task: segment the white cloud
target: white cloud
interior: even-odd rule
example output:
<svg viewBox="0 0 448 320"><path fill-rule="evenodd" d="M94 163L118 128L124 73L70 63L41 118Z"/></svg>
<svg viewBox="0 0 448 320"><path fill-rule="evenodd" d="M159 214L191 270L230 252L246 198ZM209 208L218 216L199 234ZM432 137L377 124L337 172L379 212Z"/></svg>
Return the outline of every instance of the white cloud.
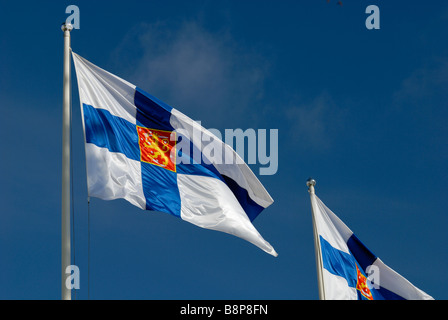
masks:
<svg viewBox="0 0 448 320"><path fill-rule="evenodd" d="M394 95L394 101L396 105L400 106L408 104L418 104L430 107L430 104L446 100L448 96L446 88L448 87L448 61L445 57L441 59L436 59L431 63L425 66L415 69L408 77L404 79L399 90Z"/></svg>
<svg viewBox="0 0 448 320"><path fill-rule="evenodd" d="M345 114L345 110L338 107L329 93L323 92L308 102L303 102L291 107L286 110L286 118L292 123L289 135L293 141L303 146L324 151L330 148L337 132L344 126Z"/></svg>
<svg viewBox="0 0 448 320"><path fill-rule="evenodd" d="M149 25L142 25L132 31L125 39L115 53L115 57L119 58L124 51L128 52L137 46L141 50L138 54L137 63L132 65L133 70L132 75L135 84L195 119L204 121L206 126L214 125L225 120L232 120L232 124L249 110L256 112L257 103L263 95L263 85L267 72L266 61L251 49L236 42L227 31L209 32L195 22L184 22L177 27L160 22Z"/></svg>

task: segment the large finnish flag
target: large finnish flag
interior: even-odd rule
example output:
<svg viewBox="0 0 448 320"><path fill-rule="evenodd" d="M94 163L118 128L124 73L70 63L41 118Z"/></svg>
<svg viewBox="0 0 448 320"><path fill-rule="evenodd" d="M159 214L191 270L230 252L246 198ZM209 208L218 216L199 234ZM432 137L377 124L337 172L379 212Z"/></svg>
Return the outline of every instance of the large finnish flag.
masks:
<svg viewBox="0 0 448 320"><path fill-rule="evenodd" d="M123 198L141 209L166 212L200 227L229 233L252 243L273 256L277 256L275 250L258 232L252 223L261 211L274 202L258 179L235 151L199 124L180 112L128 82L98 67L73 52L79 90L84 130L89 196L109 200ZM221 150L221 159L218 152L207 157L202 151L213 147L214 151Z"/></svg>
<svg viewBox="0 0 448 320"><path fill-rule="evenodd" d="M429 300L433 298L413 285L406 279L386 265L365 246L356 236L315 194L311 194L311 200L320 249L321 272L323 276L324 296L325 300Z"/></svg>

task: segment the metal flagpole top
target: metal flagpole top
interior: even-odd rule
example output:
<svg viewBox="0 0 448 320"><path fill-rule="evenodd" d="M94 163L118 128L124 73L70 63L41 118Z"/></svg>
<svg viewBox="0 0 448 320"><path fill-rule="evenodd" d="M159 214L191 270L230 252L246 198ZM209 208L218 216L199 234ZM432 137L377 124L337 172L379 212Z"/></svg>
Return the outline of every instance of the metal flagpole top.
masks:
<svg viewBox="0 0 448 320"><path fill-rule="evenodd" d="M307 187L308 185L309 191L310 193L314 194L314 187L316 184L316 180L312 179L314 178L309 178L306 183Z"/></svg>
<svg viewBox="0 0 448 320"><path fill-rule="evenodd" d="M316 184L316 181L314 179L310 178L309 178L306 183L308 187L313 186L317 185Z"/></svg>
<svg viewBox="0 0 448 320"><path fill-rule="evenodd" d="M73 25L69 23L65 23L65 21L61 26L62 31L72 31L73 29Z"/></svg>

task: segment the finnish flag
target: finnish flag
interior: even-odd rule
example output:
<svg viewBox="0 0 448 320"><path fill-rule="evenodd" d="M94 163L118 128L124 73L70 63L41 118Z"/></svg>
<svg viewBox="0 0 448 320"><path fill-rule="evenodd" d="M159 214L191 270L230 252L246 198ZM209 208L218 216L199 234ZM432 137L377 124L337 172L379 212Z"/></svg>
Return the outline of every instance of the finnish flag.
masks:
<svg viewBox="0 0 448 320"><path fill-rule="evenodd" d="M273 199L253 173L235 151L199 124L180 112L128 82L98 67L75 53L72 53L78 82L85 138L85 146L89 196L109 200L123 198L141 209L166 212L200 227L225 232L246 240L272 255L277 256L276 251L259 233L251 223L261 211L273 203ZM216 153L205 155L203 152L204 148L213 149Z"/></svg>
<svg viewBox="0 0 448 320"><path fill-rule="evenodd" d="M319 249L318 254L318 265L322 276L323 288L323 299L328 300L432 300L432 297L416 287L403 277L385 264L366 247L356 236L315 194L310 192L311 202Z"/></svg>

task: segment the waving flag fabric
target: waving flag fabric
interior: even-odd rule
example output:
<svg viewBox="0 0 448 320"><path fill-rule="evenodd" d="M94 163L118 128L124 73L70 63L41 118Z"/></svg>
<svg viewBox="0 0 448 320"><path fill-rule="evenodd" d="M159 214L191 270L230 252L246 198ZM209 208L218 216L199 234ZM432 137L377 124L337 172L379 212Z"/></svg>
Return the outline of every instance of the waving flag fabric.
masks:
<svg viewBox="0 0 448 320"><path fill-rule="evenodd" d="M326 300L426 300L433 298L413 285L407 280L386 265L365 246L341 220L315 195L311 193L311 198L318 237L320 242L324 293Z"/></svg>
<svg viewBox="0 0 448 320"><path fill-rule="evenodd" d="M236 152L199 124L180 112L128 82L96 66L73 52L73 57L77 75L86 143L85 147L87 160L88 192L90 196L108 200L123 198L141 209L166 212L200 227L225 232L247 240L273 256L277 256L275 250L258 232L252 223L261 211L274 202L261 183ZM204 153L204 148L214 148L216 154Z"/></svg>

